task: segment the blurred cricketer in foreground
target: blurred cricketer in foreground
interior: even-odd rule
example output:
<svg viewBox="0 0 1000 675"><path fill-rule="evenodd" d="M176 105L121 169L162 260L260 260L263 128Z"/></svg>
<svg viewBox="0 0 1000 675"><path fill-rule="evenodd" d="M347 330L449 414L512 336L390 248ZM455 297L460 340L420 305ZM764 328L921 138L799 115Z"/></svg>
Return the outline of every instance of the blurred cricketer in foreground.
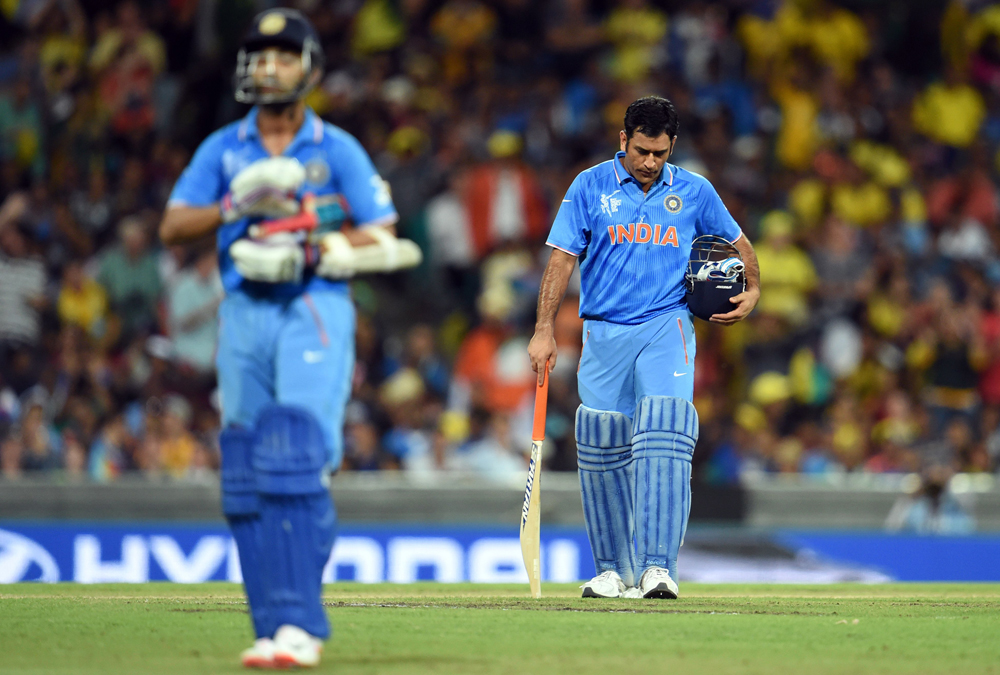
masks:
<svg viewBox="0 0 1000 675"><path fill-rule="evenodd" d="M743 281L719 313L706 314L714 324L730 325L747 317L759 300L759 270L753 248L707 179L667 162L677 140L678 114L668 99L650 96L636 100L627 108L617 156L580 173L566 192L546 243L553 249L541 283L535 332L528 347L533 369L541 375L547 361L552 369L557 353L552 324L576 262L581 268L580 316L584 319L583 345L577 384L582 403L576 414L576 437L585 521L598 575L583 586L583 597L676 598L678 594L676 560L685 533L691 501L691 461L698 434L698 419L693 403L695 337L685 284L693 242L699 237L713 237L741 258Z"/></svg>
<svg viewBox="0 0 1000 675"><path fill-rule="evenodd" d="M334 542L336 515L329 491L329 476L341 463L343 418L354 361L355 312L345 279L361 272L390 271L419 263L419 249L411 242L394 237L397 215L387 187L356 138L318 118L301 100L322 76L323 56L315 30L298 11L277 8L257 15L239 53L235 83L237 100L254 105L246 117L215 132L203 142L173 189L159 232L165 244L184 243L215 235L226 296L220 307L220 330L217 361L221 398L222 506L237 547L256 640L241 656L246 667L285 668L316 665L331 630L321 602L321 577ZM355 227L340 231L347 218Z"/></svg>

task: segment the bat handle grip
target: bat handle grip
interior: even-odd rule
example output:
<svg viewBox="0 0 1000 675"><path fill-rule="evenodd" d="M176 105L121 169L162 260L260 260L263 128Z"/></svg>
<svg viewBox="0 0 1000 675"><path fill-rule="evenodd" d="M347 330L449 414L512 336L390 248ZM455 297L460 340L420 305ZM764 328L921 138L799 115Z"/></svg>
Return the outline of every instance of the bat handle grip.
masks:
<svg viewBox="0 0 1000 675"><path fill-rule="evenodd" d="M547 409L547 398L549 382L549 366L547 360L544 367L542 384L536 386L532 435L532 441L540 441L544 440Z"/></svg>

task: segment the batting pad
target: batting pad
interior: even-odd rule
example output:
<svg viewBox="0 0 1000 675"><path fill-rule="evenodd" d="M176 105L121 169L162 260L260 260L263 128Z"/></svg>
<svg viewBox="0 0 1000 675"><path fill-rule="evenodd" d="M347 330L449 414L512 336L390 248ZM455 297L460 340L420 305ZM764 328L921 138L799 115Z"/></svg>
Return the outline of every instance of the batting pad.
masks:
<svg viewBox="0 0 1000 675"><path fill-rule="evenodd" d="M677 581L676 560L685 533L691 504L691 462L698 435L698 419L696 410L690 402L682 398L658 396L640 398L637 408L632 441L632 454L635 471L635 524L638 574L653 566L666 567L672 578Z"/></svg>
<svg viewBox="0 0 1000 675"><path fill-rule="evenodd" d="M330 634L330 627L321 603L321 573L333 547L336 524L336 513L326 484L327 454L320 425L306 410L284 406L272 406L263 411L257 421L254 460L258 487L264 546L263 550L264 572L267 584L267 606L275 627L291 623L317 638L326 639Z"/></svg>
<svg viewBox="0 0 1000 675"><path fill-rule="evenodd" d="M220 433L222 510L230 527L239 555L240 565L256 638L272 637L277 627L268 619L265 584L261 560L263 545L262 523L259 512L260 503L252 461L254 433L238 427L228 427Z"/></svg>
<svg viewBox="0 0 1000 675"><path fill-rule="evenodd" d="M632 421L622 413L596 410L580 405L576 415L576 433L578 464L586 527L598 573L608 570L615 570L627 586L636 586L633 511L634 471L632 463Z"/></svg>

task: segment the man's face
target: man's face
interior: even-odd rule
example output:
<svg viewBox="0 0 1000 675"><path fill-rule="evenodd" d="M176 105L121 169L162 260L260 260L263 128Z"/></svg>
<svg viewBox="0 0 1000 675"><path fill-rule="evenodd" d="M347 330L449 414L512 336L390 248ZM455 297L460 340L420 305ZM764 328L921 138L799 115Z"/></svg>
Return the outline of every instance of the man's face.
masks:
<svg viewBox="0 0 1000 675"><path fill-rule="evenodd" d="M647 136L637 130L630 139L626 137L625 131L620 131L620 138L621 150L625 152L624 163L625 167L634 178L644 187L652 183L660 174L664 164L672 152L676 139L664 133L654 138Z"/></svg>
<svg viewBox="0 0 1000 675"><path fill-rule="evenodd" d="M277 47L269 47L249 55L249 72L259 92L263 94L286 94L295 90L298 86L303 76L303 67L301 54L297 52L281 49Z"/></svg>

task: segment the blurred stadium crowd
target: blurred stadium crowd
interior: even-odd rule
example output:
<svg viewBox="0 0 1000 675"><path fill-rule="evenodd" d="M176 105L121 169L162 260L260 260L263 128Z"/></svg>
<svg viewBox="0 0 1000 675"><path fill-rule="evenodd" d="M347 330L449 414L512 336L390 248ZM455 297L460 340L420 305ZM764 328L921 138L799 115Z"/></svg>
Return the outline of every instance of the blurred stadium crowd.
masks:
<svg viewBox="0 0 1000 675"><path fill-rule="evenodd" d="M695 471L705 480L727 485L749 472L801 472L821 476L847 472L996 471L1000 454L1000 6L977 0L843 0L611 1L591 0L301 0L327 51L327 76L308 101L320 115L359 137L391 185L403 234L421 243L428 261L415 273L354 281L359 316L353 398L348 408L346 470L400 469L418 474L463 469L501 480L524 470L533 382L526 354L552 213L576 172L612 156L626 105L642 94L671 97L682 115L676 163L709 177L758 250L763 298L749 322L724 330L699 322L695 397L702 424ZM215 474L218 419L213 364L220 287L213 248L162 248L154 235L166 197L193 149L211 130L245 113L232 99L230 78L242 29L266 3L249 0L17 0L3 3L0 30L0 471L7 478L39 472L104 481L132 472L195 479ZM569 296L557 320L558 359L549 406L550 469L575 470L575 376L583 325Z"/></svg>

